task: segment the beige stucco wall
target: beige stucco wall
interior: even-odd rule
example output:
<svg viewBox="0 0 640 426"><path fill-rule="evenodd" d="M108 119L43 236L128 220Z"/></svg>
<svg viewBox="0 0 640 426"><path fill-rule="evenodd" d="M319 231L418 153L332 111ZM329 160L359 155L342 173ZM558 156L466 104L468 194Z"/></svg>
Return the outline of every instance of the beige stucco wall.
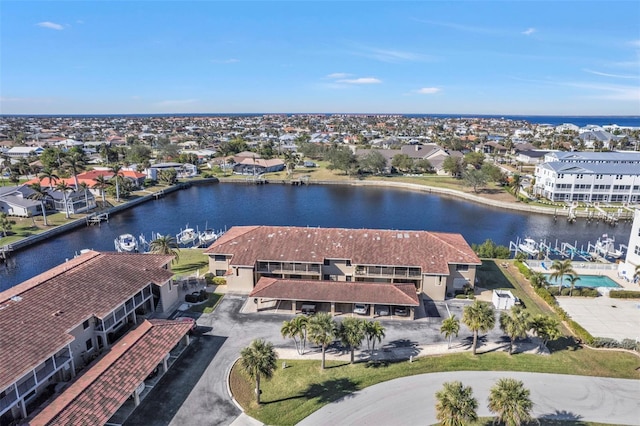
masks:
<svg viewBox="0 0 640 426"><path fill-rule="evenodd" d="M160 297L162 302L163 312L166 312L178 301L179 293L178 285L171 280L159 286L160 290Z"/></svg>
<svg viewBox="0 0 640 426"><path fill-rule="evenodd" d="M431 299L440 301L445 300L447 287L447 277L438 276L430 275L423 275L422 288L422 293L429 297Z"/></svg>
<svg viewBox="0 0 640 426"><path fill-rule="evenodd" d="M76 366L83 366L85 363L83 359L83 355L86 351L86 342L88 339L92 339L93 345L93 349L87 354L94 354L97 350L96 332L94 330L95 325L93 316L89 322L89 327L85 330L81 324L70 331L75 340L70 344L73 358Z"/></svg>
<svg viewBox="0 0 640 426"><path fill-rule="evenodd" d="M230 269L232 270L232 274L225 276L229 292L233 292L246 294L250 293L253 289L254 285L254 273L253 268L245 267L238 267L234 266Z"/></svg>

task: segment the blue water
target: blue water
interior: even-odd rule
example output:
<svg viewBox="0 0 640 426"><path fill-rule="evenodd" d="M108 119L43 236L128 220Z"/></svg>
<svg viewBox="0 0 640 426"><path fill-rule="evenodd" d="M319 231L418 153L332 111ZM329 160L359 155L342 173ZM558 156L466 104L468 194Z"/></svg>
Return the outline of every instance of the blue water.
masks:
<svg viewBox="0 0 640 426"><path fill-rule="evenodd" d="M63 262L84 248L106 251L114 251L114 240L119 234L130 233L137 237L142 233L149 240L152 232L175 235L188 225L201 231L207 228L223 229L238 225L268 225L421 230L461 233L468 243L482 243L488 238L498 244L507 246L518 238L531 237L537 241L545 239L552 245L568 242L575 246L586 249L589 241L594 242L605 233L614 238L617 244L627 244L631 228L631 222L622 222L613 228L603 223L580 220L571 225L559 217L556 222L552 216L509 211L426 193L407 190L336 185L320 185L298 186L270 184L266 185L253 185L225 183L193 187L172 193L161 199L148 202L112 216L109 221L98 226L83 227L16 253L10 258L16 263L14 268L0 267L0 291L8 288Z"/></svg>
<svg viewBox="0 0 640 426"><path fill-rule="evenodd" d="M353 115L399 115L407 117L412 117L427 118L431 117L441 119L454 118L464 118L469 119L473 118L492 119L507 119L515 121L526 121L530 123L556 125L567 123L575 124L576 126L583 127L587 125L597 125L602 126L616 124L622 127L640 127L640 116L603 116L539 115L497 115L475 114L400 114L354 113ZM36 117L70 117L87 118L98 117L102 118L107 117L132 117L137 118L160 117L226 117L230 116L241 117L259 116L271 114L270 113L177 113L175 114L118 114L96 115L36 115ZM280 115L303 115L304 113L277 114ZM317 113L321 115L334 115L334 113ZM25 115L0 115L3 116L27 116ZM348 114L338 114L341 115L350 115Z"/></svg>
<svg viewBox="0 0 640 426"><path fill-rule="evenodd" d="M575 287L586 287L593 288L602 287L618 288L622 287L607 276L589 275L580 275L580 279L575 283ZM549 274L544 276L551 285L558 285L558 280L554 280L549 278ZM563 282L563 285L569 286L568 282Z"/></svg>

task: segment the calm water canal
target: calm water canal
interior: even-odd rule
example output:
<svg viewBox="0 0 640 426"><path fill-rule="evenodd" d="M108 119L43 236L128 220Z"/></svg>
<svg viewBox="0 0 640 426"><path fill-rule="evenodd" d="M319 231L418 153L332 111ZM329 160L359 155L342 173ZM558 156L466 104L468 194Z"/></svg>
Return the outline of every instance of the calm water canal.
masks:
<svg viewBox="0 0 640 426"><path fill-rule="evenodd" d="M152 232L176 235L183 227L224 229L237 225L281 225L325 227L403 229L461 233L470 244L491 239L498 244L507 245L518 238L530 237L539 240L577 243L586 249L589 241L594 242L604 233L615 236L616 243L627 244L631 227L630 222L623 222L614 227L601 223L587 223L584 219L570 225L562 217L555 221L552 216L512 212L450 198L406 190L341 186L295 186L271 184L258 186L226 183L196 186L170 194L164 198L146 203L113 216L100 226L83 227L64 235L31 247L12 256L15 266L8 268L0 266L0 290L6 289L63 262L84 248L106 251L114 251L114 239L122 233L143 234L149 240Z"/></svg>

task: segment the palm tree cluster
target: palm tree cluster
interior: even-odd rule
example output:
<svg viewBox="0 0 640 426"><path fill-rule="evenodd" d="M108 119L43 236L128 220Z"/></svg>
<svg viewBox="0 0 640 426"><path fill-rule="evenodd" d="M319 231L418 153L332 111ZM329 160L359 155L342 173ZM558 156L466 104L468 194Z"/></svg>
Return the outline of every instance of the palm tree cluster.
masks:
<svg viewBox="0 0 640 426"><path fill-rule="evenodd" d="M490 390L488 405L489 410L495 414L495 422L511 426L519 426L532 420L531 413L533 406L530 396L530 391L524 387L524 382L509 378L503 378L498 380ZM472 388L464 385L458 381L443 383L443 388L436 393L436 416L442 426L463 426L476 421L478 417L477 413L478 401L473 395Z"/></svg>
<svg viewBox="0 0 640 426"><path fill-rule="evenodd" d="M375 351L376 342L380 343L385 335L385 329L379 321L369 321L351 317L337 323L329 313L323 312L309 317L301 315L283 323L281 330L282 337L292 338L299 354L303 354L306 347L306 339L321 346L322 354L321 368L325 369L326 348L336 339L340 340L343 345L348 347L350 351L350 363L354 364L355 351L362 343L366 339L369 351Z"/></svg>
<svg viewBox="0 0 640 426"><path fill-rule="evenodd" d="M554 260L552 264L551 268L553 272L549 276L550 279L556 281L559 279L559 285L562 289L562 283L565 279L565 275L567 277L566 280L570 285L570 290L569 295L571 296L576 283L580 280L572 266L571 260L569 259L562 261L558 260Z"/></svg>

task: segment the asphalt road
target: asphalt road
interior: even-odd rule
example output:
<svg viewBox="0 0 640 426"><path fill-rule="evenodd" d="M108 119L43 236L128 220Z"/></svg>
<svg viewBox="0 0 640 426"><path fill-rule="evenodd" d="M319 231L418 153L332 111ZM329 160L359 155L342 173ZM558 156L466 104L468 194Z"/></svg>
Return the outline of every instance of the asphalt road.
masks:
<svg viewBox="0 0 640 426"><path fill-rule="evenodd" d="M455 372L427 374L397 379L369 387L328 405L313 413L301 422L299 426L323 426L329 424L358 424L362 425L379 424L385 425L436 424L435 395L444 382L458 380L467 386L471 386L479 405L478 416L492 416L487 406L490 387L500 378L509 377L522 380L531 393L531 398L534 403L533 415L538 418L589 421L623 425L640 425L640 381L636 380L514 372Z"/></svg>

